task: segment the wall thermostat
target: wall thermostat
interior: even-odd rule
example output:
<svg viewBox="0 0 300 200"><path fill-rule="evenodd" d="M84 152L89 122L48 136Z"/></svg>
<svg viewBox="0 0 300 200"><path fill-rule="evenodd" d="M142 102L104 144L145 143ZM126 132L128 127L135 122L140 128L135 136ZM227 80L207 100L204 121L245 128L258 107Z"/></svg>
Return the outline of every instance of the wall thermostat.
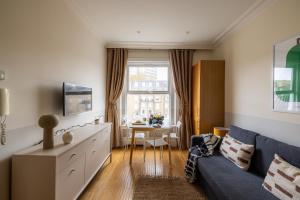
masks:
<svg viewBox="0 0 300 200"><path fill-rule="evenodd" d="M0 71L0 80L5 80L5 72L4 71Z"/></svg>

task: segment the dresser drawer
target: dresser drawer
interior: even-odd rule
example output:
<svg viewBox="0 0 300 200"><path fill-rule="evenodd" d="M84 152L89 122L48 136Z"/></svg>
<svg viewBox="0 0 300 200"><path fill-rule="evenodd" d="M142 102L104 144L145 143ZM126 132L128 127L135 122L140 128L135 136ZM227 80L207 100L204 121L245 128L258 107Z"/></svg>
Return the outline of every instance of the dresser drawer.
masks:
<svg viewBox="0 0 300 200"><path fill-rule="evenodd" d="M108 129L106 129L106 130L100 133L101 140L99 144L99 145L101 149L99 159L99 164L102 164L110 152L111 143L110 139L110 135L108 131Z"/></svg>
<svg viewBox="0 0 300 200"><path fill-rule="evenodd" d="M99 167L101 163L100 162L100 157L102 149L100 146L95 145L93 148L89 148L89 149L86 153L86 159L85 176L85 181L89 181Z"/></svg>
<svg viewBox="0 0 300 200"><path fill-rule="evenodd" d="M108 154L106 153L110 151L110 134L108 133L108 129L106 129L101 131L94 136L96 139L95 141L92 137L88 143L89 144L91 144L87 147L86 156L86 166L85 170L86 174L86 181L89 181L103 162L105 158Z"/></svg>
<svg viewBox="0 0 300 200"><path fill-rule="evenodd" d="M56 186L57 192L57 200L73 200L78 194L81 189L84 185L85 183L84 176L85 176L84 172L85 164L85 160L84 156L82 156L79 158L68 167L62 171L56 176L58 176L57 181L57 188Z"/></svg>
<svg viewBox="0 0 300 200"><path fill-rule="evenodd" d="M96 147L98 147L102 145L104 141L110 140L110 134L108 133L108 129L104 129L106 130L103 130L97 133L86 141L85 143L86 149L92 149Z"/></svg>
<svg viewBox="0 0 300 200"><path fill-rule="evenodd" d="M85 143L86 147L89 149L93 148L94 146L98 145L101 139L99 136L99 132L97 133L88 139Z"/></svg>
<svg viewBox="0 0 300 200"><path fill-rule="evenodd" d="M98 134L98 136L101 140L100 142L102 145L104 141L107 142L107 141L110 142L110 138L109 129L107 128L105 129Z"/></svg>
<svg viewBox="0 0 300 200"><path fill-rule="evenodd" d="M81 144L80 144L66 152L61 155L57 158L57 170L56 172L58 173L63 170L69 166L75 161L79 159L80 157L84 156L85 152L85 144L83 143Z"/></svg>

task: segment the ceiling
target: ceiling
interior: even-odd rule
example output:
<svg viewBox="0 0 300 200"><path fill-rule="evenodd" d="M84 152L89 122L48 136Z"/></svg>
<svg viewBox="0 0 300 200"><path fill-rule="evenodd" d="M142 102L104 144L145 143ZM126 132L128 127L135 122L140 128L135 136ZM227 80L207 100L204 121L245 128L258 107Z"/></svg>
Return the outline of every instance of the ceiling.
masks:
<svg viewBox="0 0 300 200"><path fill-rule="evenodd" d="M264 0L69 0L75 10L89 25L96 33L108 43L113 42L133 42L156 43L188 43L208 45L212 44L231 26L246 13Z"/></svg>

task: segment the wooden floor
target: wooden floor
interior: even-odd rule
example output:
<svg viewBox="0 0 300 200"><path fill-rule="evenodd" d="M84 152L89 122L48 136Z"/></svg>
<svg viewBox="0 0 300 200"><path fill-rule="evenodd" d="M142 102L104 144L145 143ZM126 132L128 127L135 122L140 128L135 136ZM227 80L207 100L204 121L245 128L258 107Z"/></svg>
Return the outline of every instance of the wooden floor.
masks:
<svg viewBox="0 0 300 200"><path fill-rule="evenodd" d="M98 173L86 189L79 198L81 200L128 200L132 199L134 186L134 182L137 176L142 175L165 176L184 176L184 167L187 156L187 151L181 151L172 149L172 166L169 165L168 155L168 151L164 150L163 160L160 160L158 149L156 152L156 159L157 161L155 170L154 163L154 159L153 150L148 149L146 155L146 162L143 161L143 149L134 149L133 160L131 167L129 164L129 150L126 151L124 155L124 149L114 149L112 153L112 163L107 162L105 166Z"/></svg>

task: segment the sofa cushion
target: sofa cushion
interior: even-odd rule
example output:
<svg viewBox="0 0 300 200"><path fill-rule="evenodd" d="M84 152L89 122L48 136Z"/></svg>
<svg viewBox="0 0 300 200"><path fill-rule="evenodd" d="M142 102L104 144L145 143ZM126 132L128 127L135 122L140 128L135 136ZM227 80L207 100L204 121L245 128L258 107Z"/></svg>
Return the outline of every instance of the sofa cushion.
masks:
<svg viewBox="0 0 300 200"><path fill-rule="evenodd" d="M276 153L274 159L272 162L263 183L263 187L268 191L278 198L283 200L287 200L300 199L300 169L295 167L284 160L279 156Z"/></svg>
<svg viewBox="0 0 300 200"><path fill-rule="evenodd" d="M231 125L230 128L229 135L234 138L246 144L248 144L255 145L255 137L260 134L244 129L243 129L239 127Z"/></svg>
<svg viewBox="0 0 300 200"><path fill-rule="evenodd" d="M261 135L256 137L256 147L255 153L253 157L252 164L252 169L256 171L255 172L261 176L265 177L269 167L271 163L274 158L274 155L277 154L282 158L292 165L296 167L300 168L300 147L297 147L283 143L273 139L263 136L261 136Z"/></svg>
<svg viewBox="0 0 300 200"><path fill-rule="evenodd" d="M220 149L220 151L223 156L231 161L240 168L247 171L250 165L252 154L253 156L254 149L254 145L251 145L243 143L233 138L229 135L226 135L223 140Z"/></svg>
<svg viewBox="0 0 300 200"><path fill-rule="evenodd" d="M231 162L225 158L219 153L215 155L210 157L200 158L198 160L198 169L202 176L208 184L210 189L214 192L214 194L218 199L223 200L235 200L239 199L244 200L276 200L278 199L271 194L262 187L263 178L256 175L240 169Z"/></svg>

